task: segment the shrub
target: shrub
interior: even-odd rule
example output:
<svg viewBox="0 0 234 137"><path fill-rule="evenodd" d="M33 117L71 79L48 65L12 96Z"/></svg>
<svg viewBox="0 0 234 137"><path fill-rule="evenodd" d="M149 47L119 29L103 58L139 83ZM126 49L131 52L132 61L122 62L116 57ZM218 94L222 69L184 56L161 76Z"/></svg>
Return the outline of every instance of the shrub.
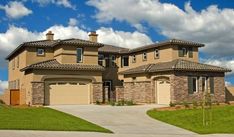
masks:
<svg viewBox="0 0 234 137"><path fill-rule="evenodd" d="M193 107L195 110L198 106L198 102L197 101L193 101L192 103L193 105Z"/></svg>
<svg viewBox="0 0 234 137"><path fill-rule="evenodd" d="M121 104L119 105L124 106L125 105L125 101L123 100L122 100L118 102Z"/></svg>
<svg viewBox="0 0 234 137"><path fill-rule="evenodd" d="M96 103L98 105L102 104L100 102L100 101L97 100Z"/></svg>
<svg viewBox="0 0 234 137"><path fill-rule="evenodd" d="M5 104L5 102L4 101L0 99L0 104Z"/></svg>
<svg viewBox="0 0 234 137"><path fill-rule="evenodd" d="M189 108L189 103L185 101L184 100L183 104L185 108Z"/></svg>
<svg viewBox="0 0 234 137"><path fill-rule="evenodd" d="M229 101L225 101L226 104L230 105L231 103Z"/></svg>
<svg viewBox="0 0 234 137"><path fill-rule="evenodd" d="M122 106L121 102L119 101L114 105L118 106Z"/></svg>
<svg viewBox="0 0 234 137"><path fill-rule="evenodd" d="M131 106L134 105L133 101L131 99L130 101L126 101L125 103L127 106Z"/></svg>
<svg viewBox="0 0 234 137"><path fill-rule="evenodd" d="M171 107L175 107L177 105L174 103L170 102L169 106Z"/></svg>
<svg viewBox="0 0 234 137"><path fill-rule="evenodd" d="M115 106L115 102L113 101L109 101L108 104L112 106Z"/></svg>

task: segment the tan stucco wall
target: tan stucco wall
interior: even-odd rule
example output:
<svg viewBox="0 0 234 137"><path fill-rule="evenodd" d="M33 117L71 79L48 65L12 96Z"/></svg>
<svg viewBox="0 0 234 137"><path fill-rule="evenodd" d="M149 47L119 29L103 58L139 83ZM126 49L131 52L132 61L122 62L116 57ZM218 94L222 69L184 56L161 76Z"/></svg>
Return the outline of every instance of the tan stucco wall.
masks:
<svg viewBox="0 0 234 137"><path fill-rule="evenodd" d="M6 105L10 105L10 91L9 90L5 90L3 93L3 94L0 95L0 100L2 100Z"/></svg>
<svg viewBox="0 0 234 137"><path fill-rule="evenodd" d="M96 47L92 47L76 46L62 45L55 49L54 54L55 59L57 59L60 63L64 63L65 64L70 63L74 64L77 63L77 53L76 49L79 48L83 48L83 62L79 63L82 64L97 64L98 62L98 48Z"/></svg>
<svg viewBox="0 0 234 137"><path fill-rule="evenodd" d="M51 48L44 48L45 50L45 55L41 56L37 56L37 48L29 48L29 47L25 50L27 50L26 59L26 64L28 65L44 61L48 60L53 59L53 54L54 56L53 52L53 49Z"/></svg>
<svg viewBox="0 0 234 137"><path fill-rule="evenodd" d="M8 81L10 82L14 81L18 81L19 79L19 83L20 97L20 104L25 104L25 91L23 86L21 85L25 83L24 80L25 76L24 78L24 73L19 70L23 68L26 66L26 59L27 51L23 50L25 51L20 52L20 54L17 54L19 55L13 57L9 62L8 67ZM13 60L15 60L15 66L13 70L13 67ZM17 64L19 58L19 67Z"/></svg>

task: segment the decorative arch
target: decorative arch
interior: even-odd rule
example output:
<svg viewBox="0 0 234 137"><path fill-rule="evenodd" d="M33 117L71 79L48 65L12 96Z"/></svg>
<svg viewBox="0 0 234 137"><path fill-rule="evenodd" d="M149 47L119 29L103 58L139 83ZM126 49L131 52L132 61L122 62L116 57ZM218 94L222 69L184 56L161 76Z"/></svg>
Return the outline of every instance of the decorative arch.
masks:
<svg viewBox="0 0 234 137"><path fill-rule="evenodd" d="M83 80L92 82L96 82L96 79L94 77L90 76L78 76L64 75L60 76L62 75L46 75L48 76L43 76L41 79L41 81L46 81L57 80L62 79L60 80L65 79L70 79Z"/></svg>
<svg viewBox="0 0 234 137"><path fill-rule="evenodd" d="M163 80L169 82L170 82L170 77L168 76L157 76L153 78L154 81L159 80Z"/></svg>

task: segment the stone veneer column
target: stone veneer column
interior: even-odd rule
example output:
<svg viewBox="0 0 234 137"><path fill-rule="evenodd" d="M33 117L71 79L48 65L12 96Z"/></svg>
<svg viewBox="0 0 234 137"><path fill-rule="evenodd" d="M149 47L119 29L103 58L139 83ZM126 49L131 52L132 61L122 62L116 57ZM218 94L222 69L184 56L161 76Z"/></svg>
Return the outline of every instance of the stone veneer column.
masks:
<svg viewBox="0 0 234 137"><path fill-rule="evenodd" d="M93 103L97 102L95 101L103 102L103 83L101 82L94 82L96 83L92 83L93 87Z"/></svg>
<svg viewBox="0 0 234 137"><path fill-rule="evenodd" d="M124 87L122 86L116 86L115 93L116 91L116 101L119 101L124 100Z"/></svg>
<svg viewBox="0 0 234 137"><path fill-rule="evenodd" d="M219 102L225 102L225 82L224 77L214 77L214 99Z"/></svg>
<svg viewBox="0 0 234 137"><path fill-rule="evenodd" d="M44 105L44 82L33 82L31 83L32 85L32 105Z"/></svg>
<svg viewBox="0 0 234 137"><path fill-rule="evenodd" d="M108 94L109 90L109 87L108 86L104 86L104 101L106 104L109 100Z"/></svg>

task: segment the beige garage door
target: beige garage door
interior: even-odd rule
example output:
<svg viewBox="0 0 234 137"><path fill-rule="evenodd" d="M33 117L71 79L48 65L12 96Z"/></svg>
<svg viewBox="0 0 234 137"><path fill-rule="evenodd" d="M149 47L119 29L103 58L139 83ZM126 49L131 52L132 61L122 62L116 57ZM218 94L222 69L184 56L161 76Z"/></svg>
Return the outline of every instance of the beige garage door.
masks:
<svg viewBox="0 0 234 137"><path fill-rule="evenodd" d="M70 84L68 83L64 83L60 84L58 83L49 86L49 99L50 105L59 105L76 104L89 104L90 101L89 96L89 84L84 84L74 83Z"/></svg>
<svg viewBox="0 0 234 137"><path fill-rule="evenodd" d="M157 100L158 104L169 104L170 102L170 83L167 81L156 81L157 85L156 86L157 92L156 90L157 94Z"/></svg>

